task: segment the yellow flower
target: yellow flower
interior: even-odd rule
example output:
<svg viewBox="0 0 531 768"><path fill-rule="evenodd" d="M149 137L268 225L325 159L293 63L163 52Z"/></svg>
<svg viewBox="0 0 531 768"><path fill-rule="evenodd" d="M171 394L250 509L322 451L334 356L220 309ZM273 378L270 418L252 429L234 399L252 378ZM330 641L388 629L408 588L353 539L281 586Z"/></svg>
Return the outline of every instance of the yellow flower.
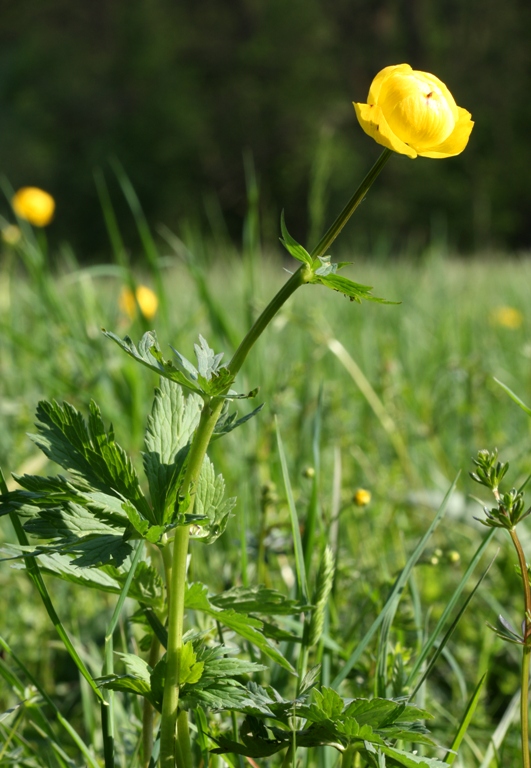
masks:
<svg viewBox="0 0 531 768"><path fill-rule="evenodd" d="M366 506L370 503L371 499L371 493L367 490L359 488L355 493L353 497L353 500L356 506L362 507Z"/></svg>
<svg viewBox="0 0 531 768"><path fill-rule="evenodd" d="M155 293L145 285L141 285L136 288L135 295L129 287L124 287L121 292L119 299L119 308L132 319L136 316L137 304L145 318L149 320L153 318L157 311L158 307L158 299Z"/></svg>
<svg viewBox="0 0 531 768"><path fill-rule="evenodd" d="M491 312L490 319L492 325L504 327L512 330L517 329L522 326L524 318L522 312L512 307L506 306L499 306Z"/></svg>
<svg viewBox="0 0 531 768"><path fill-rule="evenodd" d="M50 223L53 217L55 209L55 202L52 196L46 192L36 187L25 187L18 190L15 194L12 200L12 205L15 212L19 217L28 221L32 224L39 227L45 227Z"/></svg>
<svg viewBox="0 0 531 768"><path fill-rule="evenodd" d="M376 75L370 87L367 104L353 103L362 129L379 144L411 158L419 156L434 158L444 158L460 154L466 146L474 124L468 111L457 106L452 95L444 83L432 74L414 70L407 64L387 66Z"/></svg>

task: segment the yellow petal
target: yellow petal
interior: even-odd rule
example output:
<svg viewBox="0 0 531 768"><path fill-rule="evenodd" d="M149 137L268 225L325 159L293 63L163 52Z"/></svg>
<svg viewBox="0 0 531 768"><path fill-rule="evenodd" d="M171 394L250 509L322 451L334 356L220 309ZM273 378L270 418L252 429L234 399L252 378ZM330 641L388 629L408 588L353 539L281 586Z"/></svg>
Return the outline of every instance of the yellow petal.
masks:
<svg viewBox="0 0 531 768"><path fill-rule="evenodd" d="M411 65L406 64L402 64L398 65L392 65L384 68L376 75L371 84L367 101L370 104L377 104L383 82L391 75L398 73L407 73L412 71Z"/></svg>
<svg viewBox="0 0 531 768"><path fill-rule="evenodd" d="M394 134L418 152L437 146L450 136L455 126L458 115L457 107L452 96L446 87L436 77L423 72L411 71L406 73L394 72L382 83L378 101L387 122Z"/></svg>
<svg viewBox="0 0 531 768"><path fill-rule="evenodd" d="M53 217L55 209L55 202L52 196L40 188L32 187L25 187L18 190L15 194L12 200L12 206L17 216L28 221L32 224L39 227L43 227L50 223Z"/></svg>
<svg viewBox="0 0 531 768"><path fill-rule="evenodd" d="M358 120L363 130L379 144L398 153L406 155L411 158L417 157L417 152L405 143L394 134L389 127L380 107L376 105L370 104L354 103L354 106Z"/></svg>
<svg viewBox="0 0 531 768"><path fill-rule="evenodd" d="M471 114L465 109L458 107L458 119L453 131L447 139L439 145L429 149L424 149L418 153L421 156L437 159L442 159L460 154L465 148L468 142L474 123L471 119Z"/></svg>

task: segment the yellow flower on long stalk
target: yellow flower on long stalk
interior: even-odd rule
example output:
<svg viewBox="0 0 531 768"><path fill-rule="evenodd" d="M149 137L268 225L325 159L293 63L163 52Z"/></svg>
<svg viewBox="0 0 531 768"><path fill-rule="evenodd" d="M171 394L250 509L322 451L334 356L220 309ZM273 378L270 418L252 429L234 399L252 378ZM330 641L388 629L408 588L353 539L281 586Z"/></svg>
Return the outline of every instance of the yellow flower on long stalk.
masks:
<svg viewBox="0 0 531 768"><path fill-rule="evenodd" d="M143 316L150 321L155 315L158 308L158 299L155 293L145 285L141 285L136 288L135 294L129 287L124 287L120 293L119 302L120 309L131 319L135 317L138 305Z"/></svg>
<svg viewBox="0 0 531 768"><path fill-rule="evenodd" d="M412 158L421 156L439 159L460 154L466 146L474 124L468 111L456 105L454 98L444 83L432 74L414 70L407 64L387 66L377 74L371 85L366 103L353 103L362 129L379 144L389 149Z"/></svg>
<svg viewBox="0 0 531 768"><path fill-rule="evenodd" d="M35 187L25 187L18 190L15 194L12 200L12 206L17 216L38 227L46 227L51 221L55 211L55 200L50 194L39 188Z"/></svg>

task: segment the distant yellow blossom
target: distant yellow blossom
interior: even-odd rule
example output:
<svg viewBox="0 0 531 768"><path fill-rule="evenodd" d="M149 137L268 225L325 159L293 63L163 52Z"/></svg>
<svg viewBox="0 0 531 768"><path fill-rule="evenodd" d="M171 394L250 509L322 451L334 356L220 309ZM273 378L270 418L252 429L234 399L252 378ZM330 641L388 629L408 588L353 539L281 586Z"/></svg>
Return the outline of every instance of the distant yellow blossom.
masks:
<svg viewBox="0 0 531 768"><path fill-rule="evenodd" d="M145 318L149 320L155 316L158 308L158 299L155 293L145 285L141 285L136 288L135 295L130 288L124 287L121 292L119 299L119 308L132 319L136 316L137 304Z"/></svg>
<svg viewBox="0 0 531 768"><path fill-rule="evenodd" d="M1 236L3 241L9 245L16 245L20 240L22 235L19 227L11 224L4 227L1 231Z"/></svg>
<svg viewBox="0 0 531 768"><path fill-rule="evenodd" d="M360 488L354 493L353 500L356 506L362 507L366 506L370 503L371 499L371 494L368 490Z"/></svg>
<svg viewBox="0 0 531 768"><path fill-rule="evenodd" d="M25 187L18 190L15 194L12 200L12 205L15 212L19 217L26 220L32 224L39 227L45 227L50 223L53 217L55 209L55 202L53 197L43 190L36 187Z"/></svg>
<svg viewBox="0 0 531 768"><path fill-rule="evenodd" d="M377 74L371 85L366 103L353 103L362 129L378 143L389 149L413 158L420 156L440 159L456 155L462 152L466 146L474 124L468 111L457 106L455 100L445 84L432 74L414 70L407 64L387 66Z"/></svg>
<svg viewBox="0 0 531 768"><path fill-rule="evenodd" d="M491 312L490 319L492 325L503 327L513 330L521 327L524 319L523 313L517 309L509 306L501 306L496 308Z"/></svg>

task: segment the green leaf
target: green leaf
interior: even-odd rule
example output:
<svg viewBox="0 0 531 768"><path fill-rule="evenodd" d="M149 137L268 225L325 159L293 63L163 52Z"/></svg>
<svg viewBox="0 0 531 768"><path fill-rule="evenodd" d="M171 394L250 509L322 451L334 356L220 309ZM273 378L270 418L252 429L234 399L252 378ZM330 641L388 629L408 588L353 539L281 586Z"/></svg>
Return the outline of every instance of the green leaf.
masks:
<svg viewBox="0 0 531 768"><path fill-rule="evenodd" d="M209 458L205 455L196 489L195 511L198 516L206 518L191 534L193 538L197 538L206 544L212 543L224 532L231 512L237 502L235 497L224 499L225 483L221 475L216 476L213 465Z"/></svg>
<svg viewBox="0 0 531 768"><path fill-rule="evenodd" d="M338 266L336 263L330 263L331 256L318 256L318 259L322 266L314 270L314 275L324 277L331 274L335 274L337 272Z"/></svg>
<svg viewBox="0 0 531 768"><path fill-rule="evenodd" d="M371 291L372 287L356 283L349 279L339 275L331 273L327 274L319 274L316 272L310 282L313 283L320 283L331 289L342 293L349 298L360 303L362 299L379 303L392 304L396 303L372 296Z"/></svg>
<svg viewBox="0 0 531 768"><path fill-rule="evenodd" d="M237 419L237 413L228 414L228 402L225 407L215 427L211 442L228 433L245 423L258 414L263 409L264 404L259 405L258 407L251 412Z"/></svg>
<svg viewBox="0 0 531 768"><path fill-rule="evenodd" d="M27 521L24 526L26 531L38 537L50 540L54 543L37 547L33 554L37 554L41 551L46 553L63 552L77 555L72 564L84 567L92 567L106 564L112 561L119 567L131 552L131 546L124 541L122 533L117 533L115 529L97 518L91 512L77 504L68 502L61 508L45 508L39 511L39 516Z"/></svg>
<svg viewBox="0 0 531 768"><path fill-rule="evenodd" d="M151 509L141 490L138 477L130 459L122 448L115 442L112 428L106 433L99 408L93 400L89 407L90 412L88 426L82 416L74 407L65 402L62 406L55 402L42 401L38 404L37 413L39 435L29 435L50 460L54 461L74 475L104 493L128 499L144 517L151 519Z"/></svg>
<svg viewBox="0 0 531 768"><path fill-rule="evenodd" d="M235 587L209 599L212 604L219 608L225 609L230 608L242 613L255 613L273 615L288 615L299 614L310 607L290 598L275 590L262 585L253 587Z"/></svg>
<svg viewBox="0 0 531 768"><path fill-rule="evenodd" d="M285 222L284 211L281 212L281 229L282 237L280 241L289 253L296 259L306 264L311 267L313 262L311 255L307 252L305 248L296 241L288 232Z"/></svg>
<svg viewBox="0 0 531 768"><path fill-rule="evenodd" d="M184 644L181 652L179 672L179 683L180 685L197 683L201 678L205 664L201 661L197 661L197 656L194 650L192 642L188 642Z"/></svg>
<svg viewBox="0 0 531 768"><path fill-rule="evenodd" d="M203 611L212 616L216 621L232 630L241 637L255 645L267 656L284 668L293 673L293 667L262 633L263 625L261 621L244 614L239 614L233 610L219 610L210 603L206 586L197 582L188 586L185 595L185 608Z"/></svg>
<svg viewBox="0 0 531 768"><path fill-rule="evenodd" d="M165 360L160 349L155 331L149 331L142 337L137 348L129 336L125 336L123 340L113 333L103 330L104 335L114 341L121 349L138 362L156 372L161 376L175 382L197 394L202 394L200 387L194 382L193 375L197 376L197 371L191 364L179 355L179 362L186 373L181 370L170 360ZM187 370L183 362L188 363L192 370Z"/></svg>
<svg viewBox="0 0 531 768"><path fill-rule="evenodd" d="M170 380L162 378L156 391L151 412L148 416L143 457L144 470L148 479L150 494L155 518L160 521L169 519L174 509L178 490L181 484L185 461L192 438L199 422L203 400L193 393L185 397L180 386Z"/></svg>
<svg viewBox="0 0 531 768"><path fill-rule="evenodd" d="M397 749L393 747L381 746L379 748L381 752L390 757L400 766L407 768L447 768L448 764L437 759L423 756L421 757L412 753Z"/></svg>

